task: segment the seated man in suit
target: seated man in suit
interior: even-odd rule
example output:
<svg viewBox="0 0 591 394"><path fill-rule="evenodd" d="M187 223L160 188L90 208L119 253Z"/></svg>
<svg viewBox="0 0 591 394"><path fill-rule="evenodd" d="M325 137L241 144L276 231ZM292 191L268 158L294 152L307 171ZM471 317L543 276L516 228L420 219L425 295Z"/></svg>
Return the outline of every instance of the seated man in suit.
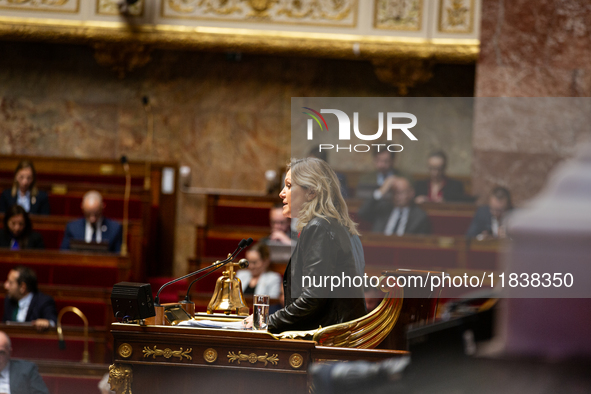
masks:
<svg viewBox="0 0 591 394"><path fill-rule="evenodd" d="M429 176L429 180L423 180L415 182L415 189L416 193L415 202L418 204L425 202L442 202L467 201L471 199L465 195L462 182L447 177L445 174L447 163L447 157L443 151L435 151L429 155L428 160Z"/></svg>
<svg viewBox="0 0 591 394"><path fill-rule="evenodd" d="M469 238L483 239L488 238L504 238L506 234L505 230L506 226L505 219L506 214L512 209L511 195L508 189L497 185L493 190L489 199L489 204L479 207L476 211L466 235Z"/></svg>
<svg viewBox="0 0 591 394"><path fill-rule="evenodd" d="M5 299L3 321L30 322L40 331L45 330L50 326L55 326L57 318L57 313L55 303L52 297L38 291L37 284L37 278L35 272L29 268L22 266L18 266L10 271L4 285L7 295Z"/></svg>
<svg viewBox="0 0 591 394"><path fill-rule="evenodd" d="M395 153L385 150L378 152L373 150L375 171L362 175L358 181L355 198L366 199L372 196L374 190L382 186L385 180L392 176L402 176L401 172L394 167L395 157Z"/></svg>
<svg viewBox="0 0 591 394"><path fill-rule="evenodd" d="M6 332L0 331L0 393L19 394L49 394L47 387L38 372L37 366L30 362L23 360L10 359L12 350L11 341Z"/></svg>
<svg viewBox="0 0 591 394"><path fill-rule="evenodd" d="M415 193L409 180L402 177L391 177L386 180L379 189L375 190L372 197L365 201L359 211L359 217L372 223L372 231L389 235L396 235L401 236L407 234L430 234L431 228L429 217L423 210L413 204ZM389 197L391 191L394 197Z"/></svg>
<svg viewBox="0 0 591 394"><path fill-rule="evenodd" d="M122 243L122 227L120 223L103 217L103 210L105 207L101 194L96 191L89 191L84 195L81 207L85 217L68 223L65 232L61 247L62 251L70 249L70 240L83 240L87 243L95 243L108 242L108 250L111 252L120 252Z"/></svg>
<svg viewBox="0 0 591 394"><path fill-rule="evenodd" d="M271 234L267 237L261 240L261 242L267 243L270 241L274 241L283 244L287 245L291 245L292 242L291 237L291 232L290 219L283 216L283 205L276 205L270 209L269 215L271 231Z"/></svg>

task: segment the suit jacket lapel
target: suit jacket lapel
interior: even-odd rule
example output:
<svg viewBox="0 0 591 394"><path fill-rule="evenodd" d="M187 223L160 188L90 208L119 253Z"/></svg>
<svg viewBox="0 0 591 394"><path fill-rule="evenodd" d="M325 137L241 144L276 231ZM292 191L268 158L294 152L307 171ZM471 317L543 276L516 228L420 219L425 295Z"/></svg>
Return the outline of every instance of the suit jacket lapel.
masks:
<svg viewBox="0 0 591 394"><path fill-rule="evenodd" d="M38 298L38 294L36 293L34 293L30 303L29 306L25 320L26 321L31 321L32 319L32 312L34 309Z"/></svg>

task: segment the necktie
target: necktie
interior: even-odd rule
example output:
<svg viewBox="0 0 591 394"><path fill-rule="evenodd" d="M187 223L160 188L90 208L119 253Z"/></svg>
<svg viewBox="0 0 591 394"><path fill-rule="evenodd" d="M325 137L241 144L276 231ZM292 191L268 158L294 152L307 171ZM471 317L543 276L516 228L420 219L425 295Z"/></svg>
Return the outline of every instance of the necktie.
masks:
<svg viewBox="0 0 591 394"><path fill-rule="evenodd" d="M17 317L19 310L19 305L20 304L16 303L15 307L14 307L12 312L12 316L11 320L14 321L18 320L17 319Z"/></svg>
<svg viewBox="0 0 591 394"><path fill-rule="evenodd" d="M10 249L13 250L19 250L20 248L19 244L17 240L13 238L12 240Z"/></svg>
<svg viewBox="0 0 591 394"><path fill-rule="evenodd" d="M91 242L96 243L97 241L97 228L96 224L93 224L92 227L92 235Z"/></svg>

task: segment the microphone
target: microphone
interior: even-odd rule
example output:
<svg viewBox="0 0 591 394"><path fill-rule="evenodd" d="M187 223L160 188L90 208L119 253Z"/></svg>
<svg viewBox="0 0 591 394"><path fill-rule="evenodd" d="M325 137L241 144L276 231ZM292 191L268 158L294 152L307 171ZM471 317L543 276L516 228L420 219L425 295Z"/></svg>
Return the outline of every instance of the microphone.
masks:
<svg viewBox="0 0 591 394"><path fill-rule="evenodd" d="M213 266L204 268L168 282L161 286L161 288L159 289L155 298L155 306L160 306L159 301L159 295L164 288L179 281L187 278L213 268L214 270L225 264L229 262L241 251L247 246L253 242L252 237L247 240L242 239L239 244L235 251L226 259L220 262L216 262Z"/></svg>
<svg viewBox="0 0 591 394"><path fill-rule="evenodd" d="M128 252L127 236L128 232L129 214L128 215L129 207L130 192L131 182L131 177L129 169L129 165L127 157L123 155L120 160L122 164L125 175L125 182L124 203L123 220L123 224L122 243L120 252L122 256L126 256Z"/></svg>
<svg viewBox="0 0 591 394"><path fill-rule="evenodd" d="M231 260L223 262L217 263L203 269L204 270L211 269L206 274L195 279L191 282L188 288L185 298L183 302L186 303L191 303L189 295L193 284L198 281L206 277L215 271L219 268L225 265L231 261ZM251 237L247 240L241 240L239 244L240 251L245 248L252 244L253 240ZM248 267L249 263L246 259L241 259L238 263L240 270Z"/></svg>

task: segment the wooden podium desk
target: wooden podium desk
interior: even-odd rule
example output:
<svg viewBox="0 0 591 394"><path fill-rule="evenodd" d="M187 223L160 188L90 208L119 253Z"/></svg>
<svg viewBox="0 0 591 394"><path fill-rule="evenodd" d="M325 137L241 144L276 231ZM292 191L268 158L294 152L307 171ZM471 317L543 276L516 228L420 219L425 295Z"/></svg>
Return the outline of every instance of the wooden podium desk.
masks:
<svg viewBox="0 0 591 394"><path fill-rule="evenodd" d="M117 394L188 393L212 393L253 394L308 393L308 368L312 362L356 360L378 361L394 357L401 357L410 354L405 351L336 348L316 346L316 342L299 340L277 340L269 333L168 326L141 326L133 324L112 323L111 330L114 340L114 363L110 368L111 387Z"/></svg>

